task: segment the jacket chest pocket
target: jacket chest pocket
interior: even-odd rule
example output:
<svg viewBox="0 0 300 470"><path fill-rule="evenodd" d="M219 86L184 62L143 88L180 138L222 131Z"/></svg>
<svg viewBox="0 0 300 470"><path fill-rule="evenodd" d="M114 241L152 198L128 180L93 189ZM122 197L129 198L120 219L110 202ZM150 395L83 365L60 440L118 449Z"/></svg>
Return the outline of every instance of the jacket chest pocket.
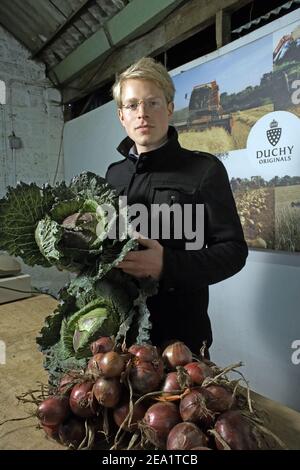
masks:
<svg viewBox="0 0 300 470"><path fill-rule="evenodd" d="M166 186L158 185L153 188L152 199L152 204L166 204L171 207L174 204L179 204L180 206L184 206L184 204L193 204L195 201L195 194L196 190L194 188L178 186Z"/></svg>
<svg viewBox="0 0 300 470"><path fill-rule="evenodd" d="M176 248L180 248L185 239L184 225L190 218L190 222L192 225L193 213L195 204L196 194L195 188L178 185L174 186L166 185L154 185L152 195L151 220L151 231L156 235L151 238L158 238L171 247Z"/></svg>

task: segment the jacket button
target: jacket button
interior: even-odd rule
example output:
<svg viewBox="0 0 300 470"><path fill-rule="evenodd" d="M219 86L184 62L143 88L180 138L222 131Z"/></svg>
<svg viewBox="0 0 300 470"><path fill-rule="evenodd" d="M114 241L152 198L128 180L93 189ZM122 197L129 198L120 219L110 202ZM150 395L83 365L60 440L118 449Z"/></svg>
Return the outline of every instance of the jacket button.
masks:
<svg viewBox="0 0 300 470"><path fill-rule="evenodd" d="M168 290L169 293L171 293L175 291L175 288L174 287L170 287Z"/></svg>

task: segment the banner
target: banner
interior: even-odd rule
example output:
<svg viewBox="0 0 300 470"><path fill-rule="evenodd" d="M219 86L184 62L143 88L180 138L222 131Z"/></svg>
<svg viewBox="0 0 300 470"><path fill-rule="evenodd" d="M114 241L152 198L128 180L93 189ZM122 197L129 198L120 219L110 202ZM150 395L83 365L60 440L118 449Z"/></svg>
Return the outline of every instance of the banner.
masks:
<svg viewBox="0 0 300 470"><path fill-rule="evenodd" d="M205 151L217 155L226 166L247 242L249 247L296 252L300 252L300 20L292 21L299 17L299 10L283 18L290 18L290 23L278 29L278 25L283 23L280 19L255 32L259 38L254 40L253 32L249 36L251 42L237 46L232 45L232 49L208 61L184 69L174 73L173 78L176 89L175 108L173 123L179 133L179 139L182 146L189 149ZM272 27L273 32L263 35L260 31L269 31ZM241 40L235 42L240 44Z"/></svg>

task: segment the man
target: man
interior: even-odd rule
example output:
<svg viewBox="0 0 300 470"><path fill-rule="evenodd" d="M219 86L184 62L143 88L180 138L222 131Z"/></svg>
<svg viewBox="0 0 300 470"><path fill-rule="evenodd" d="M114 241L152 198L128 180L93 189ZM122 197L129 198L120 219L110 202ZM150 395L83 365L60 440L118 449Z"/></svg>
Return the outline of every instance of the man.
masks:
<svg viewBox="0 0 300 470"><path fill-rule="evenodd" d="M163 66L150 58L142 58L118 77L113 88L113 95L118 107L119 118L128 135L121 143L117 149L125 158L109 166L106 176L107 180L116 190L119 195L126 195L129 206L136 203L143 204L150 210L152 204L175 204L184 210L187 206L192 207L192 215L187 219L195 226L199 221L198 205L204 205L204 244L194 249L187 249L187 238L184 234L181 239L171 234L167 240L160 235L158 239L142 238L138 241L143 249L128 253L118 267L127 273L138 278L150 276L160 282L158 295L148 298L148 305L153 326L151 339L153 344L161 345L173 339L182 340L197 354L204 340L209 348L212 341L211 326L207 311L208 305L208 286L232 276L244 266L248 251L224 166L215 156L201 152L194 152L181 148L176 131L169 123L174 107L173 103L175 90L171 77ZM174 222L175 214L170 222L173 229L178 228L178 219Z"/></svg>

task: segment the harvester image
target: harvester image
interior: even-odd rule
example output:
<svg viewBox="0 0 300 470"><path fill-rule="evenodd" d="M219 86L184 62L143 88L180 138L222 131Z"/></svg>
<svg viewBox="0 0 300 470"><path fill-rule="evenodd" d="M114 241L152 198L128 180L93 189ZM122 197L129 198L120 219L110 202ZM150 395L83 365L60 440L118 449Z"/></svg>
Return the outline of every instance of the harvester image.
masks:
<svg viewBox="0 0 300 470"><path fill-rule="evenodd" d="M231 133L232 122L230 114L224 114L220 101L219 87L215 80L207 83L195 86L192 91L188 107L188 114L186 122L181 122L175 123L176 128L180 131L197 130L201 130L212 127L222 127L229 133Z"/></svg>

